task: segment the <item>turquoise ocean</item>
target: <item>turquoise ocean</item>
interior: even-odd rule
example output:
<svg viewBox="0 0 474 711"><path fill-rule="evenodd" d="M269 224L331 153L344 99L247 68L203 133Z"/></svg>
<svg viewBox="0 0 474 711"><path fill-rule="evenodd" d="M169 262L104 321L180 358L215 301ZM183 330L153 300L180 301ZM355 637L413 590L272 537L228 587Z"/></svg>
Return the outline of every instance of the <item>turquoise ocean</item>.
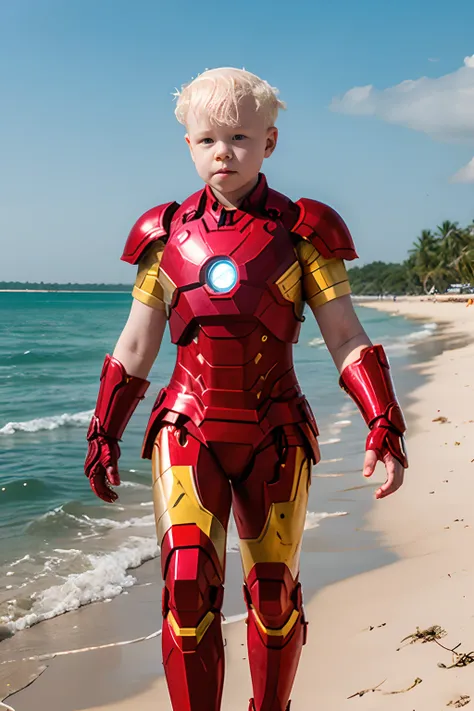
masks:
<svg viewBox="0 0 474 711"><path fill-rule="evenodd" d="M175 349L166 335L160 353L150 375L151 387L126 430L122 443L120 500L116 505L106 505L94 496L82 471L86 448L85 435L97 394L99 376L105 352L111 352L127 317L132 297L125 293L4 293L0 293L0 623L14 632L92 602L109 600L135 584L135 570L144 562L159 555L155 537L150 480L150 462L140 459L140 450L147 419L158 390L168 382L174 366ZM317 325L308 309L294 356L296 373L315 414L321 433L322 462L315 469L315 481L311 488L306 527L316 547L325 535L326 526L336 528L355 515L355 499L340 494L353 482L359 482L366 431L364 423L349 398L339 389L337 372L321 338ZM383 342L389 355L402 402L416 384L416 377L407 366L423 357L419 350L428 349L437 325L410 321L358 307L359 316L373 342ZM237 550L237 538L231 524L227 549L232 553ZM368 503L372 493L363 492Z"/></svg>

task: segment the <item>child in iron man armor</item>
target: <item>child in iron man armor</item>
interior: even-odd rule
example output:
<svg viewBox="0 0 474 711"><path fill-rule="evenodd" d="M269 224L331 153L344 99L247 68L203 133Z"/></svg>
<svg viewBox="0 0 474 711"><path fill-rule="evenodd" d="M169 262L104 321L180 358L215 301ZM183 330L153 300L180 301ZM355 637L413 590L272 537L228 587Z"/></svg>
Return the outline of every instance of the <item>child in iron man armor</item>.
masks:
<svg viewBox="0 0 474 711"><path fill-rule="evenodd" d="M219 711L224 679L224 655L221 625L227 527L232 506L239 535L244 577L249 659L253 689L249 711L286 711L307 627L298 577L300 552L312 467L319 459L316 423L294 373L291 347L297 342L306 303L311 309L340 374L340 384L355 401L369 428L363 474L370 477L378 459L384 462L388 479L376 492L376 499L385 497L400 488L407 463L403 440L405 424L392 384L389 365L382 346L371 344L354 311L344 261L357 257L349 231L337 213L325 204L304 197L296 202L270 188L259 169L277 146L276 117L283 104L270 84L243 70L224 68L204 72L179 93L175 115L186 128L186 141L204 188L181 203L160 204L143 215L132 228L121 259L139 266L130 315L112 356L105 357L96 409L87 436L90 445L84 469L94 492L107 503L117 500L119 441L133 411L149 386L146 377L157 355L167 322L178 355L170 383L158 394L147 429L142 455L152 460L154 506L163 577L163 662L174 711Z"/></svg>

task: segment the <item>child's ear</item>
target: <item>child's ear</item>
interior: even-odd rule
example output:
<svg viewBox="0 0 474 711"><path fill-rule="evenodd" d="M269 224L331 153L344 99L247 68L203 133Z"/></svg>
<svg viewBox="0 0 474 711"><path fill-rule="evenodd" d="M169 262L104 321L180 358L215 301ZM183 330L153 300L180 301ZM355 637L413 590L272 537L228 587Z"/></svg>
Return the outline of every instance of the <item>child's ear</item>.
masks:
<svg viewBox="0 0 474 711"><path fill-rule="evenodd" d="M193 151L190 138L188 134L186 134L184 138L189 148L192 160L194 161L194 158Z"/></svg>
<svg viewBox="0 0 474 711"><path fill-rule="evenodd" d="M265 155L264 153L265 158L269 157L272 154L276 147L278 139L278 130L275 126L268 129L267 134L265 150Z"/></svg>

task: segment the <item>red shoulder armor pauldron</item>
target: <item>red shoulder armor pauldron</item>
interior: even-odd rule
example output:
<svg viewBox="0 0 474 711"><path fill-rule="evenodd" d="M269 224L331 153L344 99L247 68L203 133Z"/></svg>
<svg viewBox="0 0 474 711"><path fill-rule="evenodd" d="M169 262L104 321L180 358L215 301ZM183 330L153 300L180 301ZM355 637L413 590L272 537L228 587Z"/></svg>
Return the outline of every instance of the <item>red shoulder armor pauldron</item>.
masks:
<svg viewBox="0 0 474 711"><path fill-rule="evenodd" d="M344 221L336 211L324 203L302 197L295 203L300 211L299 216L292 230L314 245L324 258L341 258L347 260L352 260L358 257L351 235Z"/></svg>
<svg viewBox="0 0 474 711"><path fill-rule="evenodd" d="M180 205L175 202L170 202L152 208L143 214L137 221L132 228L128 237L121 259L126 262L132 264L137 264L145 251L150 244L168 234L172 217Z"/></svg>

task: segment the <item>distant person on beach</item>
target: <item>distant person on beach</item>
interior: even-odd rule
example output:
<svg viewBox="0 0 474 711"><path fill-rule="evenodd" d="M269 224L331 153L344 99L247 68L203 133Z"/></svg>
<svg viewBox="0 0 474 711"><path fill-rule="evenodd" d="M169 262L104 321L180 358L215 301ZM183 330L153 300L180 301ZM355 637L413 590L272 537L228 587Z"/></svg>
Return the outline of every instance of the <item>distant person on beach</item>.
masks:
<svg viewBox="0 0 474 711"><path fill-rule="evenodd" d="M185 139L204 187L181 203L171 202L153 207L135 222L121 259L138 267L130 315L113 353L105 357L96 408L87 435L89 448L84 470L96 495L106 502L117 501L119 442L128 421L150 384L146 379L159 351L167 322L172 342L177 345L177 361L169 384L158 393L145 436L142 457L152 459L154 506L163 577L163 660L173 711L219 711L224 679L224 653L221 626L227 527L232 506L240 540L247 611L248 654L253 688L249 711L288 711L290 695L307 629L299 580L299 560L312 468L320 460L317 425L294 373L292 349L298 338L306 304L312 311L340 375L340 385L354 399L369 429L363 475L372 476L378 459L384 463L387 479L374 495L380 500L400 488L407 463L403 440L405 422L395 394L384 348L371 343L354 312L344 261L357 258L349 230L334 209L307 197L294 201L270 188L260 170L264 159L270 157L278 144L277 115L285 107L269 83L246 71L227 67L206 71L177 93L176 118L186 127Z"/></svg>

